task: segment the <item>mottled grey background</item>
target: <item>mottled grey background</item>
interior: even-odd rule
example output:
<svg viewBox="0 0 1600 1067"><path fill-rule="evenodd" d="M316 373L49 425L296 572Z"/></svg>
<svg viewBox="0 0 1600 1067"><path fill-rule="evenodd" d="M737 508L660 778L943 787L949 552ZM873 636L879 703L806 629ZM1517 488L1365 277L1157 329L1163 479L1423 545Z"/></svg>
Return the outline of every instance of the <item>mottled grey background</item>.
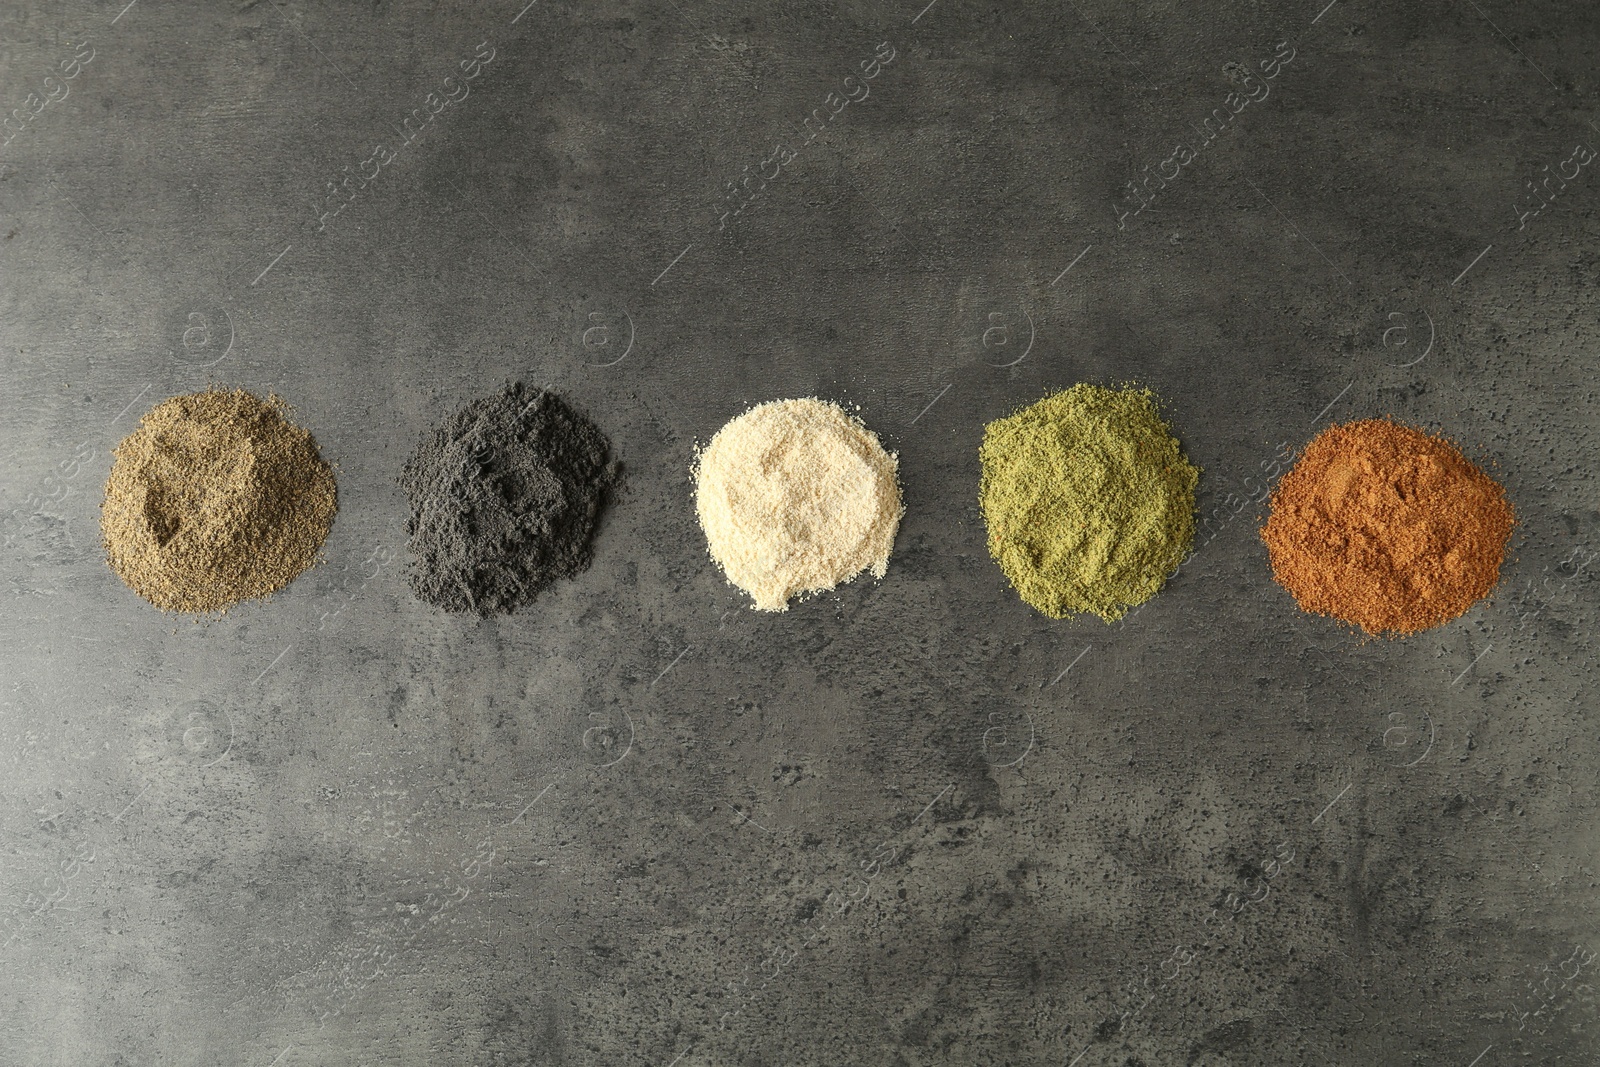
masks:
<svg viewBox="0 0 1600 1067"><path fill-rule="evenodd" d="M1595 701L1597 172L1573 150L1598 146L1595 8L1546 2L976 3L484 2L12 3L0 7L0 105L13 115L0 156L0 345L4 361L0 776L0 1062L10 1065L767 1064L1430 1064L1593 1064L1599 1048ZM1498 594L1449 626L1402 642L1368 641L1298 611L1271 579L1254 531L1267 481L1321 424L1387 413L1447 432L1504 481L1522 519ZM342 507L322 565L275 598L201 625L162 618L101 564L96 514L111 447L157 399L213 381L283 394L339 467ZM1203 477L1201 549L1161 596L1121 626L1043 620L1014 598L986 554L975 498L980 427L1052 387L1129 378L1157 389ZM560 389L609 431L630 475L589 572L511 619L446 618L407 592L397 467L424 428L511 375ZM709 563L689 506L691 449L747 403L808 393L849 402L900 456L907 511L888 574L772 616L752 613ZM438 106L444 109L319 231L327 191ZM1254 97L1188 165L1169 161L1215 110Z"/></svg>

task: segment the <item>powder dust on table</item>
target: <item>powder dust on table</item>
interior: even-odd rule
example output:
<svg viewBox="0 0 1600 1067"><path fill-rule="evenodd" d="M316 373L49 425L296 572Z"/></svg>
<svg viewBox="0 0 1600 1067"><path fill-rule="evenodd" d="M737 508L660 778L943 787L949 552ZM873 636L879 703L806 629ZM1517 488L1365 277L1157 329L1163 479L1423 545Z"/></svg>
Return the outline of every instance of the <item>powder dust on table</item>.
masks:
<svg viewBox="0 0 1600 1067"><path fill-rule="evenodd" d="M1274 575L1306 612L1327 615L1358 626L1370 634L1405 635L1437 626L1461 615L1494 588L1516 518L1501 486L1464 457L1450 441L1383 418L1331 426L1313 440L1270 497L1271 513L1260 534L1268 549Z"/></svg>
<svg viewBox="0 0 1600 1067"><path fill-rule="evenodd" d="M397 479L409 499L410 584L418 598L451 612L472 612L482 616L509 613L531 601L552 582L579 574L590 565L596 523L619 474L604 433L555 393L512 382L496 393L465 405L424 436Z"/></svg>
<svg viewBox="0 0 1600 1067"><path fill-rule="evenodd" d="M836 404L812 398L763 402L725 424L698 455L694 468L697 513L711 555L731 583L750 594L758 610L783 611L794 596L827 591L865 571L883 578L903 510L894 455L885 451L874 434Z"/></svg>
<svg viewBox="0 0 1600 1067"><path fill-rule="evenodd" d="M1194 534L1195 491L1200 471L1187 460L1148 390L1107 388L1084 383L1049 396L987 426L980 449L980 501L987 526L989 551L1024 601L1053 619L1088 611L1111 623L1156 594L1189 550Z"/></svg>
<svg viewBox="0 0 1600 1067"><path fill-rule="evenodd" d="M172 612L200 614L223 611L242 600L264 597L284 587L315 562L337 510L335 477L310 433L288 421L286 407L275 395L263 400L243 390L209 390L170 398L147 412L134 432L117 445L101 511L101 529L110 567L130 588L159 608Z"/></svg>

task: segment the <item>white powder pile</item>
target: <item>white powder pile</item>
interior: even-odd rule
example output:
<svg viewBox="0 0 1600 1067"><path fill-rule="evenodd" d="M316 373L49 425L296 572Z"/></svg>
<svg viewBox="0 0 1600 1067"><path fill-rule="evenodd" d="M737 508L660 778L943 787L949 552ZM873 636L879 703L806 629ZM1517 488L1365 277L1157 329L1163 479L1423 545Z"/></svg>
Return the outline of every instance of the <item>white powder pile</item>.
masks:
<svg viewBox="0 0 1600 1067"><path fill-rule="evenodd" d="M895 456L884 450L875 435L834 403L808 398L762 403L727 423L698 455L695 467L697 515L707 538L710 553L732 583L751 595L758 610L783 611L795 595L829 590L867 569L880 579L885 573L902 509Z"/></svg>

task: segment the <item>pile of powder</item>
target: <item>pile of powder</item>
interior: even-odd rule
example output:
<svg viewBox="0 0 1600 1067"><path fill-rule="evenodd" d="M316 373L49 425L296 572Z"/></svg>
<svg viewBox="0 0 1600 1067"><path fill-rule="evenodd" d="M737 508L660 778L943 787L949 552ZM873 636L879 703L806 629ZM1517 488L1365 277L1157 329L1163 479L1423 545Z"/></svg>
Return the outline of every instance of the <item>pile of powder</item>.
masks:
<svg viewBox="0 0 1600 1067"><path fill-rule="evenodd" d="M210 390L171 398L152 408L116 449L101 511L101 529L111 569L135 592L166 611L197 614L223 611L242 600L263 597L283 587L314 563L337 511L335 477L311 434L286 420L287 409L275 395L265 401L245 391Z"/></svg>
<svg viewBox="0 0 1600 1067"><path fill-rule="evenodd" d="M759 610L784 611L793 596L830 590L866 569L879 579L884 575L903 508L897 478L897 461L861 423L834 403L809 398L762 403L725 424L698 455L695 467L697 513L712 557L732 583L748 593Z"/></svg>
<svg viewBox="0 0 1600 1067"><path fill-rule="evenodd" d="M1148 391L1079 384L987 425L981 447L980 500L987 526L989 551L1025 602L1054 619L1078 612L1091 612L1110 622L1154 596L1187 553L1194 536L1195 490L1200 472L1186 458Z"/></svg>
<svg viewBox="0 0 1600 1067"><path fill-rule="evenodd" d="M590 565L596 522L620 471L610 459L610 443L597 427L555 393L512 382L497 393L466 404L423 438L398 477L412 510L407 526L412 564L409 581L418 598L449 611L487 615L511 612L534 598L552 582L578 574Z"/></svg>
<svg viewBox="0 0 1600 1067"><path fill-rule="evenodd" d="M1355 624L1370 634L1410 634L1453 620L1494 588L1515 519L1502 487L1471 463L1449 441L1383 418L1332 426L1317 436L1271 494L1271 515L1260 533L1268 548L1274 575L1304 610Z"/></svg>

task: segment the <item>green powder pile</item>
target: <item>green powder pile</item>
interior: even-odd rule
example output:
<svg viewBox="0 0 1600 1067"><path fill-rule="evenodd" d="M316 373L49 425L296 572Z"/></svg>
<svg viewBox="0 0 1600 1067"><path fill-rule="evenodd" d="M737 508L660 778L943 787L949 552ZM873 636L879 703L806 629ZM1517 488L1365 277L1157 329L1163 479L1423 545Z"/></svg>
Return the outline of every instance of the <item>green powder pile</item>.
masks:
<svg viewBox="0 0 1600 1067"><path fill-rule="evenodd" d="M982 470L980 501L988 528L990 552L1025 602L1054 619L1089 611L1110 622L1154 596L1187 553L1194 536L1195 491L1200 471L1186 459L1168 424L1158 415L1154 394L1144 389L1113 389L1082 383L987 425L980 451Z"/></svg>

